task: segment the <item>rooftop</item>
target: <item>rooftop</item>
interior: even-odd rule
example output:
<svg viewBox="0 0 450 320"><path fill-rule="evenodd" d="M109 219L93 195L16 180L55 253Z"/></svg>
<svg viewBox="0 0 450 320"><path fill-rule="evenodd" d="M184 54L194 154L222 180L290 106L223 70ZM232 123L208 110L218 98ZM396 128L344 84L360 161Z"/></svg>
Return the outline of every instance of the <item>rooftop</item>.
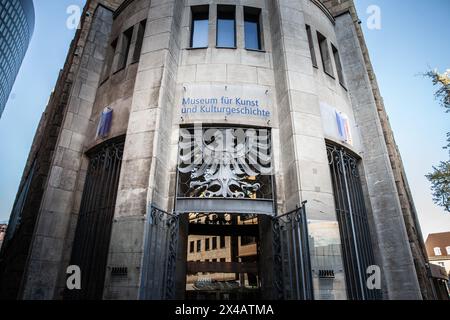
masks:
<svg viewBox="0 0 450 320"><path fill-rule="evenodd" d="M439 233L430 234L427 239L425 244L426 244L427 253L430 259L450 259L450 232L445 232ZM441 255L437 254L437 248L439 248Z"/></svg>

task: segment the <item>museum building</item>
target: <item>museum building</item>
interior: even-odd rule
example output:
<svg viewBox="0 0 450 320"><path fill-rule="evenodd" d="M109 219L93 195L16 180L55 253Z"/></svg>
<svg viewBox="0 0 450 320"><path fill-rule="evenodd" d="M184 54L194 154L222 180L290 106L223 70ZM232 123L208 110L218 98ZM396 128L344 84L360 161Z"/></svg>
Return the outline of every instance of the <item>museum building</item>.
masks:
<svg viewBox="0 0 450 320"><path fill-rule="evenodd" d="M408 184L370 62L354 4L349 0L126 0L88 0L80 26L36 134L15 203L0 258L0 297L24 299L251 299L322 300L431 299L436 296L428 274L426 252ZM67 290L67 267L72 265L80 266L82 290Z"/></svg>

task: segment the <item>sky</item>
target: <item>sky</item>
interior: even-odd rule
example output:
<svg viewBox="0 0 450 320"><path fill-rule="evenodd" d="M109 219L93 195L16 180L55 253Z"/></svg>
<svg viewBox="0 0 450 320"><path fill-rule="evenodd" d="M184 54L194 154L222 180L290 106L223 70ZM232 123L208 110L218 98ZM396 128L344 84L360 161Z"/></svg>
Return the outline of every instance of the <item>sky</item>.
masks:
<svg viewBox="0 0 450 320"><path fill-rule="evenodd" d="M448 41L450 4L449 0L355 0L372 61L390 120L401 154L418 213L424 238L430 233L450 231L450 214L445 214L444 210L433 204L429 183L425 177L432 167L441 161L448 159L448 152L442 149L445 144L446 132L450 131L450 114L446 114L432 94L435 90L430 80L419 75L431 68L443 71L450 68L450 42ZM76 31L66 27L68 17L67 8L72 5L83 5L85 0L35 0L36 20L35 33L0 122L0 222L8 221L11 210L35 132L40 118L56 82L59 71L63 66L70 43ZM370 15L365 12L370 5L379 6L381 15L381 30L367 29L367 21Z"/></svg>
<svg viewBox="0 0 450 320"><path fill-rule="evenodd" d="M34 136L39 121L55 85L59 74L59 70L63 67L70 44L76 30L68 29L66 22L70 15L66 13L68 7L72 5L83 5L85 0L34 0L36 18L35 29L33 37L0 121L0 222L8 221Z"/></svg>
<svg viewBox="0 0 450 320"><path fill-rule="evenodd" d="M425 175L431 171L433 166L444 160L448 160L448 151L442 149L446 144L446 133L450 131L450 117L434 98L433 94L436 89L428 78L424 78L420 74L430 69L436 68L442 72L450 68L450 43L447 38L450 31L449 17L450 13L450 0L355 0L358 12L363 28L369 52L386 108L402 158L420 221L422 232L425 238L430 233L450 231L450 214L433 204L430 190L431 186ZM367 28L367 8L371 5L376 5L380 8L381 18L381 30L375 30Z"/></svg>

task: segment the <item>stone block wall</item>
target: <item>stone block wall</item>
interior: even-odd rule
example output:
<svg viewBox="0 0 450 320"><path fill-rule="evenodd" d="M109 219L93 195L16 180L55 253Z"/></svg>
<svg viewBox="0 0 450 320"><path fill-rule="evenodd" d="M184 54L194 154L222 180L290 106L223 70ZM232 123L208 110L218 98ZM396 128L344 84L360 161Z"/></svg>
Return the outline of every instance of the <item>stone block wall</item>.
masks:
<svg viewBox="0 0 450 320"><path fill-rule="evenodd" d="M147 25L133 95L128 128L114 222L109 253L108 267L123 266L129 270L129 276L125 279L113 279L107 274L104 299L138 299L144 246L144 229L151 204L167 211L169 204L168 193L170 171L168 146L172 138L171 124L174 101L175 83L179 59L181 18L184 1L169 0L167 1L151 1L147 13ZM157 261L151 263L164 263L164 261ZM162 257L153 256L157 260Z"/></svg>

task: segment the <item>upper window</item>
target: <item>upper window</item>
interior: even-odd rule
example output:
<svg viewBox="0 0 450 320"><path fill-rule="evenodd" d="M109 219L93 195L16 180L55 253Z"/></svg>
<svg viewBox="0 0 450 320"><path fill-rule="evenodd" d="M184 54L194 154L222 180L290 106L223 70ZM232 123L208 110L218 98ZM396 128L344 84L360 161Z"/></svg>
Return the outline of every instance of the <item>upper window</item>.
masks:
<svg viewBox="0 0 450 320"><path fill-rule="evenodd" d="M106 60L104 65L103 70L102 82L106 80L110 75L111 69L111 67L113 63L115 54L117 47L118 39L116 38L111 44L109 48L108 48Z"/></svg>
<svg viewBox="0 0 450 320"><path fill-rule="evenodd" d="M435 246L434 251L435 256L441 256L442 254L441 249L438 247L436 247Z"/></svg>
<svg viewBox="0 0 450 320"><path fill-rule="evenodd" d="M146 24L146 20L142 20L137 27L138 28L137 33L137 37L135 46L133 54L133 58L132 62L134 63L139 61L141 53L143 42L145 32Z"/></svg>
<svg viewBox="0 0 450 320"><path fill-rule="evenodd" d="M306 25L306 28L309 45L310 52L313 66L317 68L318 67L316 54L315 51L314 45L311 28L309 25Z"/></svg>
<svg viewBox="0 0 450 320"><path fill-rule="evenodd" d="M132 37L133 35L133 27L131 27L122 34L122 40L120 54L118 64L116 70L117 71L124 69L127 65L128 57L130 50Z"/></svg>
<svg viewBox="0 0 450 320"><path fill-rule="evenodd" d="M447 255L450 255L450 246L447 246L446 249Z"/></svg>
<svg viewBox="0 0 450 320"><path fill-rule="evenodd" d="M345 85L344 76L342 66L338 49L332 44L332 49L336 67L339 80L339 82L343 85Z"/></svg>
<svg viewBox="0 0 450 320"><path fill-rule="evenodd" d="M317 32L318 41L324 70L328 75L333 76L332 66L331 61L330 54L328 48L328 43L326 37L321 34L321 33Z"/></svg>
<svg viewBox="0 0 450 320"><path fill-rule="evenodd" d="M195 6L191 7L192 17L191 33L191 37L190 48L204 48L208 47L208 38L209 16L209 6L204 5L202 6Z"/></svg>
<svg viewBox="0 0 450 320"><path fill-rule="evenodd" d="M235 6L229 5L218 5L217 10L217 47L228 48L236 48L236 18L235 20L236 13Z"/></svg>
<svg viewBox="0 0 450 320"><path fill-rule="evenodd" d="M244 18L245 40L245 48L252 50L262 50L261 31L261 26L260 22L261 16L261 9L248 7L244 7Z"/></svg>

